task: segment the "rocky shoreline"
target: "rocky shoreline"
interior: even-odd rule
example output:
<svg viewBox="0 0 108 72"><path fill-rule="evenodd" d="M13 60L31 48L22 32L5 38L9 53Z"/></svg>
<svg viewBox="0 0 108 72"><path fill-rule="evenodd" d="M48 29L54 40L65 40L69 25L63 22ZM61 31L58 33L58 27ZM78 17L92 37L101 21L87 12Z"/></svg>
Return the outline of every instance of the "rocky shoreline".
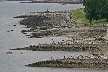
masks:
<svg viewBox="0 0 108 72"><path fill-rule="evenodd" d="M83 56L81 55L75 58L73 57L69 58L65 58L65 55L63 59L54 59L45 61L41 61L34 63L26 65L24 66L35 67L48 67L63 68L81 68L96 69L108 69L108 58L107 60L108 57L104 56L100 55L94 56L96 55L87 56ZM104 58L106 57L106 59Z"/></svg>
<svg viewBox="0 0 108 72"><path fill-rule="evenodd" d="M24 2L19 2L22 3L58 3L63 5L66 4L80 4L81 2L81 0L75 1L62 1L58 0L56 1L36 1Z"/></svg>
<svg viewBox="0 0 108 72"><path fill-rule="evenodd" d="M24 34L29 38L38 38L58 36L66 36L68 37L70 35L84 37L82 36L93 37L97 37L102 36L102 37L106 35L107 29L108 27L103 25L104 26L92 26L90 29L89 24L76 24L76 23L72 16L72 11L58 11L52 12L47 9L47 11L41 12L32 12L24 14L23 15L14 17L15 18L24 18L19 22L22 26L23 25L27 26L25 27L29 29L25 30L23 30L20 32ZM30 35L27 35L28 32L30 32Z"/></svg>
<svg viewBox="0 0 108 72"><path fill-rule="evenodd" d="M61 42L54 42L53 40L53 43L48 43L35 45L31 45L28 47L21 48L11 49L12 50L25 50L38 51L99 51L103 49L107 50L108 44L104 43L97 43L96 45L97 39L96 41L92 40L92 42L91 40L87 42L89 43L86 43L87 41L83 42L85 41L81 42L83 41L79 42L80 40L77 42L75 39L74 43L72 40L68 40L64 41L64 40ZM90 43L91 42L91 45Z"/></svg>
<svg viewBox="0 0 108 72"><path fill-rule="evenodd" d="M22 25L26 25L25 26L30 29L26 30L22 30L21 32L24 34L28 33L26 32L31 32L31 34L25 36L30 36L27 38L41 38L46 36L47 37L52 36L50 37L57 36L65 36L69 38L67 41L63 40L60 42L56 42L52 39L53 42L49 43L42 44L40 43L37 45L31 45L27 47L22 48L10 49L11 50L23 50L40 51L86 51L93 52L93 54L91 55L83 56L81 55L77 57L65 58L65 55L63 59L53 59L45 61L41 61L34 63L26 65L24 66L37 67L49 67L66 68L81 68L98 69L108 69L108 55L101 53L101 56L99 50L100 51L104 50L108 51L108 40L104 38L106 37L104 36L108 36L108 26L103 25L101 26L95 26L89 27L89 24L82 24L84 23L77 24L73 18L72 15L72 11L58 11L52 12L47 9L47 11L43 12L32 12L19 16L13 17L16 18L22 18L24 19L20 21L21 26ZM94 54L94 53L99 52L98 54Z"/></svg>
<svg viewBox="0 0 108 72"><path fill-rule="evenodd" d="M100 49L100 45L95 45L89 44L85 45L87 44L83 45L84 44L80 45L82 44L40 44L36 46L34 44L33 46L31 45L28 47L21 48L11 49L12 50L26 50L39 51L96 51Z"/></svg>
<svg viewBox="0 0 108 72"><path fill-rule="evenodd" d="M47 11L41 12L33 12L27 13L23 15L14 17L15 18L25 18L19 22L21 25L25 25L25 26L29 27L29 30L23 30L21 31L22 33L31 32L29 39L30 38L41 38L45 36L59 36L63 35L62 32L59 32L65 29L65 27L70 28L72 27L72 23L74 20L73 21L71 11L58 11L52 12L47 9Z"/></svg>

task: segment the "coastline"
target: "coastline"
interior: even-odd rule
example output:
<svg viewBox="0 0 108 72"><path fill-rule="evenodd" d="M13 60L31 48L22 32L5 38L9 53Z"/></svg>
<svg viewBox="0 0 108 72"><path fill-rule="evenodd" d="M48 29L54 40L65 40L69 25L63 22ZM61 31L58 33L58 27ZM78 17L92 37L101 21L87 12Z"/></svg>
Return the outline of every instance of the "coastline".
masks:
<svg viewBox="0 0 108 72"><path fill-rule="evenodd" d="M29 38L39 38L53 36L66 36L72 38L66 41L62 40L62 42L55 43L52 38L52 40L53 42L49 44L45 43L45 44L32 45L34 46L30 45L29 47L20 48L12 49L9 50L23 50L40 51L88 51L92 53L98 53L99 56L101 54L101 50L103 49L108 51L107 46L108 48L108 40L103 38L107 35L107 26L102 25L100 26L95 26L89 27L89 24L79 23L77 24L73 17L72 13L69 11L60 11L50 12L48 9L44 12L31 12L24 15L13 17L16 18L24 18L24 19L20 21L20 25L21 24L26 26L31 29L30 30L26 30L20 31L24 34L26 34L26 32L32 32ZM54 60L42 61L26 65L26 66L35 67L49 67L66 68L82 68L99 69L108 69L107 61L108 59L103 59L105 58L98 59L96 55L96 58L90 59L92 58L82 59L76 59L70 58L58 59ZM100 66L96 64L101 64ZM83 64L84 62L84 66Z"/></svg>
<svg viewBox="0 0 108 72"><path fill-rule="evenodd" d="M22 3L53 3L66 4L80 4L82 2L76 1L68 1L70 2L58 1L59 2L55 1L31 1L29 2L19 2Z"/></svg>
<svg viewBox="0 0 108 72"><path fill-rule="evenodd" d="M66 11L58 11L52 12L47 9L46 11L42 12L30 12L19 16L13 17L16 18L24 18L19 22L21 25L25 25L29 30L22 30L21 32L30 38L36 38L51 37L64 36L70 38L66 41L55 43L52 39L53 43L47 44L41 44L41 43L35 46L30 45L29 47L20 48L12 49L10 50L24 50L41 51L84 51L82 50L87 51L85 50L92 51L93 49L95 50L93 51L103 49L101 48L107 49L108 40L103 38L107 35L107 26L102 26L104 25L99 26L95 26L89 27L89 25L88 24L80 23L77 24L73 17L73 14L71 10L70 11L64 10ZM31 32L30 35L26 35L27 32ZM82 10L81 7L80 9Z"/></svg>
<svg viewBox="0 0 108 72"><path fill-rule="evenodd" d="M65 58L65 55L63 59L55 59L43 61L41 61L34 63L26 65L24 66L33 67L47 67L62 68L79 68L94 69L102 69L103 70L108 69L108 62L107 64L108 59L106 59L102 58L102 55L96 55L98 56L93 55L89 55L85 56L80 55L80 56L68 58Z"/></svg>

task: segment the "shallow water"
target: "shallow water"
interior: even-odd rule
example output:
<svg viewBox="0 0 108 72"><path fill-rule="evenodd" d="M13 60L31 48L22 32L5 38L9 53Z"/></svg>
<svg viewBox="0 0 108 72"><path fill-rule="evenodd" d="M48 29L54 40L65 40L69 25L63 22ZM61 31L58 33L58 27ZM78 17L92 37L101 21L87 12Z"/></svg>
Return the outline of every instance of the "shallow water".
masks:
<svg viewBox="0 0 108 72"><path fill-rule="evenodd" d="M46 51L12 51L12 54L7 54L8 51L10 51L9 49L15 48L28 46L31 45L37 45L39 43L44 43L46 42L49 43L53 41L50 39L54 39L56 42L59 41L65 40L68 38L64 37L52 37L46 38L48 37L42 38L38 38L40 39L34 38L30 39L26 37L26 36L21 33L21 29L22 31L24 26L18 24L21 19L15 19L12 17L19 15L32 11L45 11L47 8L52 11L63 10L69 10L78 8L83 7L81 4L70 4L66 5L56 4L41 4L43 3L37 4L22 4L17 1L10 2L8 1L2 1L4 2L0 2L0 72L76 72L91 72L89 71L96 72L107 72L107 70L97 70L83 69L59 68L51 68L31 67L27 67L24 65L38 61L45 60L47 60L51 58L52 57L54 59L59 58L63 58L65 56L67 57L74 56L82 54L86 54L89 52L65 52L55 51L57 52L52 51L44 52ZM12 26L15 25L17 26ZM22 52L22 54L20 53ZM11 31L12 30L14 31Z"/></svg>

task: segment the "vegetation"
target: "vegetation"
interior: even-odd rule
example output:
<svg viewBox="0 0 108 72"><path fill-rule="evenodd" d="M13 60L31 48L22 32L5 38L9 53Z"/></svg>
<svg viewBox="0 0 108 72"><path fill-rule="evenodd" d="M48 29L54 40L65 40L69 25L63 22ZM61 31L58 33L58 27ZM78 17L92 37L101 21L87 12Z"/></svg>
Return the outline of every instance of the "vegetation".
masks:
<svg viewBox="0 0 108 72"><path fill-rule="evenodd" d="M92 20L92 24L108 24L108 21L107 23L106 19L102 19L97 21L96 20ZM82 22L87 23L89 23L89 20L87 19L83 19Z"/></svg>
<svg viewBox="0 0 108 72"><path fill-rule="evenodd" d="M81 22L84 23L89 23L89 21L90 20L86 19L86 15L83 8L78 9L74 10L72 12L73 17L72 15L72 17L76 20L80 20L81 18ZM107 20L106 22L107 19L100 19L98 20L92 20L92 24L108 24Z"/></svg>
<svg viewBox="0 0 108 72"><path fill-rule="evenodd" d="M86 18L87 20L88 18L90 25L92 22L92 20L97 20L95 21L103 19L105 20L105 18L107 22L108 20L108 0L83 0L83 5L85 6L84 11L86 15L85 14Z"/></svg>
<svg viewBox="0 0 108 72"><path fill-rule="evenodd" d="M73 16L72 16L75 20L79 20L80 19L85 18L85 13L83 12L83 8L78 9L72 11Z"/></svg>
<svg viewBox="0 0 108 72"><path fill-rule="evenodd" d="M103 43L107 42L106 41L106 39L99 37L101 38L97 38L94 40L101 41Z"/></svg>

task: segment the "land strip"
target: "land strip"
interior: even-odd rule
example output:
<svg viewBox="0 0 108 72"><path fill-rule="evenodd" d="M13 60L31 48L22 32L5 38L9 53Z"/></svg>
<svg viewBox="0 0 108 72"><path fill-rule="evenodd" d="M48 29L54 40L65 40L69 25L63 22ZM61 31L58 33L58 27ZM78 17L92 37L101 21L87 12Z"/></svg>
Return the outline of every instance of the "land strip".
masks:
<svg viewBox="0 0 108 72"><path fill-rule="evenodd" d="M71 58L67 57L69 58L65 58L65 55L63 59L54 59L45 61L41 61L34 63L26 65L24 66L35 67L48 67L63 68L81 68L96 69L108 69L108 62L107 64L108 60L108 56L99 55L93 54L95 55L90 55L82 56L82 55L75 57L72 56Z"/></svg>

